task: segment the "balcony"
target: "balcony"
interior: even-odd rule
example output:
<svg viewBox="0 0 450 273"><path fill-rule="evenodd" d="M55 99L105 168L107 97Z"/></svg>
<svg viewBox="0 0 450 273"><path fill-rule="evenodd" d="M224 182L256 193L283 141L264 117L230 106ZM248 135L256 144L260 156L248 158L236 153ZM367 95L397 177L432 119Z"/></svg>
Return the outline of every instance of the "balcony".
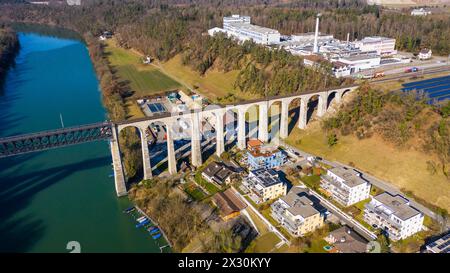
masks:
<svg viewBox="0 0 450 273"><path fill-rule="evenodd" d="M378 207L373 206L371 203L369 203L365 205L365 210L364 219L367 219L367 222L371 224L376 224L379 226L387 227L387 228L398 231L401 230L402 225L392 220L389 214L384 210Z"/></svg>

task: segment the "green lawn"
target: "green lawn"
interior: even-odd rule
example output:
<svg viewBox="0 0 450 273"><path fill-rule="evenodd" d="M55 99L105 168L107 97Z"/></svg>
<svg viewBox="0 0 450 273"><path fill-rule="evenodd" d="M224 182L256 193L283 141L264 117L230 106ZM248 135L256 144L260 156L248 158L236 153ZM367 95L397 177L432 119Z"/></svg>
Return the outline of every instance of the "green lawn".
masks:
<svg viewBox="0 0 450 273"><path fill-rule="evenodd" d="M318 189L320 185L320 180L321 180L319 175L311 175L309 176L305 176L301 177L301 181L307 186L313 189Z"/></svg>
<svg viewBox="0 0 450 273"><path fill-rule="evenodd" d="M220 189L218 187L211 183L205 180L201 175L203 169L199 169L195 175L194 180L195 178L196 183L197 183L206 189L210 194L211 195L215 194L215 193L220 191Z"/></svg>
<svg viewBox="0 0 450 273"><path fill-rule="evenodd" d="M159 93L163 91L167 91L177 89L181 87L181 85L158 70L154 69L149 71L145 70L141 71L137 70L135 66L130 64L131 65L122 65L117 67L118 75L123 79L129 81L129 85L134 92L135 90L135 95L139 97L150 95L155 93Z"/></svg>
<svg viewBox="0 0 450 273"><path fill-rule="evenodd" d="M280 242L280 240L276 235L275 233L271 232L265 234L258 237L254 240L251 243L245 251L245 252L250 253L267 253L274 249L276 245Z"/></svg>
<svg viewBox="0 0 450 273"><path fill-rule="evenodd" d="M109 61L113 69L117 71L119 78L127 82L130 88L135 92L134 97L140 97L153 94L180 88L181 86L178 82L158 70L155 66L142 64L141 56L132 50L127 50L116 46L114 39L108 40L105 52L106 52Z"/></svg>
<svg viewBox="0 0 450 273"><path fill-rule="evenodd" d="M199 201L205 198L206 196L203 191L199 188L193 183L191 182L186 184L184 189L186 193L194 199L198 201Z"/></svg>

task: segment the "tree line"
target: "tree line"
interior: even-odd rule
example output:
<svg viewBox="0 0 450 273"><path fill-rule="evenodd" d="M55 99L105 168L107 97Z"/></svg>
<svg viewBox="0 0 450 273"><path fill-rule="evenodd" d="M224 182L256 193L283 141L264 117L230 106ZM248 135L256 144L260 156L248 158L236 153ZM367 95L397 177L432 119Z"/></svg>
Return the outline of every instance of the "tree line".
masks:
<svg viewBox="0 0 450 273"><path fill-rule="evenodd" d="M6 75L6 72L9 66L13 63L15 56L19 49L19 42L16 33L11 29L0 25L0 88L2 84Z"/></svg>
<svg viewBox="0 0 450 273"><path fill-rule="evenodd" d="M125 43L147 54L153 54L159 58L166 59L182 51L186 43L201 35L209 28L222 25L222 17L236 13L251 15L253 23L277 29L283 34L288 34L313 31L315 16L318 12L322 13L320 29L322 33L329 33L340 39L346 39L347 33L350 33L350 39L358 39L372 35L381 35L397 38L397 49L415 52L424 47L429 47L437 54L445 55L450 54L450 16L435 16L417 17L390 11L377 6L369 6L363 1L346 1L330 0L326 1L308 0L290 2L282 1L242 0L237 1L177 0L166 1L146 0L142 1L132 0L93 0L84 2L81 7L57 4L48 6L16 4L1 4L1 18L8 20L31 21L65 26L83 33L90 31L96 35L105 30L111 30L121 34Z"/></svg>

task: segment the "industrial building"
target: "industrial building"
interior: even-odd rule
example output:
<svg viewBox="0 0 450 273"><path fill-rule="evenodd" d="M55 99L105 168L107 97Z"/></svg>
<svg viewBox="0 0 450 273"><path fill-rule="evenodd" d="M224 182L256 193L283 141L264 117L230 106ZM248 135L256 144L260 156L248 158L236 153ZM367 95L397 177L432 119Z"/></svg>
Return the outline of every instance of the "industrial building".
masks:
<svg viewBox="0 0 450 273"><path fill-rule="evenodd" d="M366 37L361 40L354 41L353 43L355 47L359 49L363 52L367 52L376 51L376 53L382 56L388 56L396 54L397 52L395 48L396 39L378 36L373 36L369 37Z"/></svg>
<svg viewBox="0 0 450 273"><path fill-rule="evenodd" d="M251 24L251 19L249 16L232 15L232 16L223 18L223 28L221 29L216 27L208 30L208 34L212 36L217 33L221 32L225 33L229 36L236 38L242 42L249 40L251 40L258 44L268 45L277 44L280 42L280 33L276 30L272 29Z"/></svg>
<svg viewBox="0 0 450 273"><path fill-rule="evenodd" d="M305 65L311 66L315 66L320 58L333 63L333 72L336 77L345 77L385 65L390 65L404 63L408 61L401 58L396 58L392 55L398 54L395 49L396 39L378 36L374 36L366 37L360 40L350 41L350 34L347 34L346 41L335 39L333 35L319 32L319 26L321 14L317 14L315 28L315 32L300 33L281 36L277 30L253 25L249 16L234 15L223 18L223 28L216 27L207 31L211 37L217 33L225 33L230 37L236 38L240 41L252 40L256 43L285 50L294 55L303 56Z"/></svg>
<svg viewBox="0 0 450 273"><path fill-rule="evenodd" d="M343 57L339 57L336 61L337 61L348 66L350 70L350 74L357 73L363 70L372 69L380 66L381 60L381 56L376 54L357 54L359 55L355 55Z"/></svg>
<svg viewBox="0 0 450 273"><path fill-rule="evenodd" d="M423 16L430 15L432 12L429 10L427 10L423 8L418 8L420 9L414 9L411 11L411 15L414 16Z"/></svg>

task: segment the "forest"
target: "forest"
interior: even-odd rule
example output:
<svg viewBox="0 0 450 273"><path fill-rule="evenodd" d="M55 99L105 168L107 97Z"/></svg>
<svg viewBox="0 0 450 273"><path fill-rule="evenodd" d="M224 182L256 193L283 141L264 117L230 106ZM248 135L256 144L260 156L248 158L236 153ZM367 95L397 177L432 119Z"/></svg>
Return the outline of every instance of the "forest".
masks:
<svg viewBox="0 0 450 273"><path fill-rule="evenodd" d="M19 44L16 33L11 29L4 26L0 25L0 87L1 87L3 82L6 75L7 68L13 63L15 56L19 49ZM0 88L0 95L2 89Z"/></svg>
<svg viewBox="0 0 450 273"><path fill-rule="evenodd" d="M164 1L108 0L85 0L80 7L68 6L55 3L49 6L17 4L0 4L0 21L7 22L15 21L39 23L68 28L82 34L91 33L94 37L106 30L113 31L121 47L133 48L144 54L153 56L162 61L166 61L178 54L182 54L184 64L203 74L212 68L227 71L234 69L240 70L239 76L233 86L243 92L256 93L260 96L285 94L346 84L343 80L338 80L331 76L330 67L326 65L313 70L304 67L301 58L290 55L283 51L269 49L250 43L240 46L225 37L212 38L204 34L206 30L215 26L222 26L222 17L235 13L246 14L252 16L252 21L256 24L277 29L283 34L299 33L313 31L316 12L322 12L321 32L333 34L337 38L344 39L349 32L351 39L359 39L369 35L381 35L397 38L397 49L416 52L423 47L431 47L434 54L450 54L450 17L429 17L419 18L387 11L376 6L368 6L362 1L341 1L333 0L325 1L309 0L288 2L284 1L269 1L247 0L225 1L199 0L195 1L179 0Z"/></svg>

